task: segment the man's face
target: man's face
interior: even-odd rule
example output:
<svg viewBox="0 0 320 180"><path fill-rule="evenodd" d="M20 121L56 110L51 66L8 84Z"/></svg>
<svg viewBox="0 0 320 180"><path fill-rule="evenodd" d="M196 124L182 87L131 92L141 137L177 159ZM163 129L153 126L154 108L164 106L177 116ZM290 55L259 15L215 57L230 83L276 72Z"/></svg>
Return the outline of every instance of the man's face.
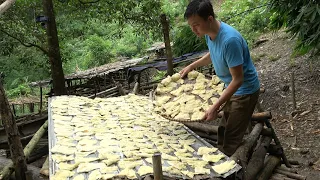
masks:
<svg viewBox="0 0 320 180"><path fill-rule="evenodd" d="M193 15L187 19L189 25L192 30L198 37L202 37L209 31L210 23L209 17L208 20L204 20L203 18L198 15Z"/></svg>

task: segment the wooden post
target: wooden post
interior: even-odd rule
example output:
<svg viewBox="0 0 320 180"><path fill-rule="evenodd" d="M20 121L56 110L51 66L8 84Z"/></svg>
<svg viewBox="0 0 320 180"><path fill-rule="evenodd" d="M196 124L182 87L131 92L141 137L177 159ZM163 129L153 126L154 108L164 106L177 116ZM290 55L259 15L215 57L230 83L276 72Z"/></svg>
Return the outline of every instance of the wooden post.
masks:
<svg viewBox="0 0 320 180"><path fill-rule="evenodd" d="M25 156L23 151L23 147L21 141L20 142L20 137L17 125L13 115L10 108L9 103L6 97L5 92L3 88L1 82L0 85L0 119L2 120L6 133L8 139L8 143L9 143L12 160L13 161L12 166L14 166L15 172L16 170L15 176L17 180L25 180L26 178L26 174L27 168Z"/></svg>
<svg viewBox="0 0 320 180"><path fill-rule="evenodd" d="M106 78L107 78L107 74L104 74L104 89L107 89Z"/></svg>
<svg viewBox="0 0 320 180"><path fill-rule="evenodd" d="M293 107L293 111L296 110L296 104L295 89L295 82L294 71L292 71L291 75L291 79L292 93L292 97Z"/></svg>
<svg viewBox="0 0 320 180"><path fill-rule="evenodd" d="M41 117L42 113L42 105L43 101L42 98L43 98L42 95L43 97L42 92L42 88L40 85L40 109L39 107L40 115Z"/></svg>
<svg viewBox="0 0 320 180"><path fill-rule="evenodd" d="M173 76L173 59L171 47L170 40L169 22L168 21L165 14L162 14L161 17L161 22L163 30L165 44L167 60L167 74L171 76L172 74Z"/></svg>
<svg viewBox="0 0 320 180"><path fill-rule="evenodd" d="M29 105L29 109L31 113L34 113L34 103L30 103Z"/></svg>
<svg viewBox="0 0 320 180"><path fill-rule="evenodd" d="M14 112L14 117L16 117L16 113L15 106L16 105L12 104L13 114Z"/></svg>
<svg viewBox="0 0 320 180"><path fill-rule="evenodd" d="M155 154L154 154L152 158L153 163L151 164L153 164L154 180L163 180L162 164L161 159L161 154L159 153Z"/></svg>

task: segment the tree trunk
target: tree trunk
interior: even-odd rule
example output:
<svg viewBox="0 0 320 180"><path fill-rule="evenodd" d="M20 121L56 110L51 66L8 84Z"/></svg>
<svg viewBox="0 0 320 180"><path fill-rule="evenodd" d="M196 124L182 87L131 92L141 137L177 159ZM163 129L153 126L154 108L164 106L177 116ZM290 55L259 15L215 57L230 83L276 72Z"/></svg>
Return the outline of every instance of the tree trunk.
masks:
<svg viewBox="0 0 320 180"><path fill-rule="evenodd" d="M8 140L9 145L12 159L14 168L16 172L15 176L17 180L25 180L26 178L26 174L27 169L25 156L24 154L22 145L20 139L19 131L12 113L7 99L5 95L5 92L3 88L1 82L0 84L0 119L2 120L6 133Z"/></svg>
<svg viewBox="0 0 320 180"><path fill-rule="evenodd" d="M62 63L59 45L57 30L52 0L43 0L43 5L45 16L49 17L48 18L48 22L46 23L48 42L48 53L49 59L51 66L51 71L53 83L53 89L54 95L66 95L67 93L65 86L65 82L64 75L62 67Z"/></svg>
<svg viewBox="0 0 320 180"><path fill-rule="evenodd" d="M169 23L167 19L165 14L162 14L161 17L161 22L163 29L164 38L166 51L167 61L167 74L171 76L172 74L173 76L173 57L171 48L169 30Z"/></svg>

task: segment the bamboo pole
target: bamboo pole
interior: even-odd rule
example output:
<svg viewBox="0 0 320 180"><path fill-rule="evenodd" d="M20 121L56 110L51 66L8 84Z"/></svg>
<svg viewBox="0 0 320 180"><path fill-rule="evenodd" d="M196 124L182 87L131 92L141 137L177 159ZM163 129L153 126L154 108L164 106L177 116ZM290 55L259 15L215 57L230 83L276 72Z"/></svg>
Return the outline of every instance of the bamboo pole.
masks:
<svg viewBox="0 0 320 180"><path fill-rule="evenodd" d="M36 145L47 130L48 126L48 121L46 121L39 129L35 134L33 137L24 149L23 151L25 155L26 158L28 158L35 147ZM13 166L13 162L11 161L8 165L4 167L2 173L1 171L0 180L5 179L7 179L12 173L14 171Z"/></svg>
<svg viewBox="0 0 320 180"><path fill-rule="evenodd" d="M49 156L47 156L46 160L43 165L40 171L40 175L41 174L45 176L49 177Z"/></svg>

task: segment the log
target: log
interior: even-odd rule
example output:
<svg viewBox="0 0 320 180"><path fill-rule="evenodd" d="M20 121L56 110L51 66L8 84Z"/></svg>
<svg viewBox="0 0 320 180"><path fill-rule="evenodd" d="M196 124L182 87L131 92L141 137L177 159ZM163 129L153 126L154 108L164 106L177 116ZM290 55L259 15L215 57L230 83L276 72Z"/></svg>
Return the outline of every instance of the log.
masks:
<svg viewBox="0 0 320 180"><path fill-rule="evenodd" d="M252 116L252 120L255 121L259 121L267 119L272 119L272 115L271 112L261 112L257 113L254 113Z"/></svg>
<svg viewBox="0 0 320 180"><path fill-rule="evenodd" d="M238 148L235 153L231 156L231 159L237 162L239 162L240 160L241 165L245 167L242 168L245 168L248 161L249 153L252 149L254 144L255 144L258 139L263 128L263 124L261 123L257 123L250 134L249 135L245 140L243 144L239 147Z"/></svg>
<svg viewBox="0 0 320 180"><path fill-rule="evenodd" d="M276 156L270 155L269 154L269 158L266 162L263 169L260 174L258 178L258 180L269 180L272 175L273 171L275 168L276 167L280 164L280 158Z"/></svg>
<svg viewBox="0 0 320 180"><path fill-rule="evenodd" d="M283 176L277 173L276 173L272 175L270 179L271 180L294 180L294 179Z"/></svg>
<svg viewBox="0 0 320 180"><path fill-rule="evenodd" d="M153 170L154 174L154 180L163 180L162 164L161 159L161 154L154 154L152 157Z"/></svg>
<svg viewBox="0 0 320 180"><path fill-rule="evenodd" d="M262 128L261 135L266 136L272 137L272 130L269 128L264 128L263 130Z"/></svg>
<svg viewBox="0 0 320 180"><path fill-rule="evenodd" d="M297 173L297 171L291 168L287 168L287 167L280 165L282 166L277 167L277 169L290 172L295 173Z"/></svg>
<svg viewBox="0 0 320 180"><path fill-rule="evenodd" d="M186 126L192 130L202 131L208 134L217 134L218 130L218 126L216 126L208 124L201 123L195 122L193 123L188 122L184 123Z"/></svg>
<svg viewBox="0 0 320 180"><path fill-rule="evenodd" d="M266 157L267 150L272 140L272 138L271 137L261 136L259 143L260 144L257 149L256 149L252 155L251 159L250 159L245 173L244 174L244 179L247 180L255 180L257 175L264 165L265 155Z"/></svg>
<svg viewBox="0 0 320 180"><path fill-rule="evenodd" d="M49 156L47 156L46 160L43 165L40 171L40 174L45 175L43 176L49 177Z"/></svg>
<svg viewBox="0 0 320 180"><path fill-rule="evenodd" d="M306 176L304 176L290 172L277 169L276 168L275 172L281 174L286 175L288 177L293 178L299 180L306 180Z"/></svg>
<svg viewBox="0 0 320 180"><path fill-rule="evenodd" d="M25 154L23 151L23 147L20 138L19 130L13 115L10 108L9 103L5 94L5 92L1 83L0 84L0 118L4 127L8 141L10 149L11 156L12 158L11 169L13 169L13 166L16 172L15 175L16 179L21 180L25 180L26 178L26 174L27 168ZM6 179L10 176L10 172L9 176L5 176L4 179ZM0 175L0 179L2 179L1 177Z"/></svg>
<svg viewBox="0 0 320 180"><path fill-rule="evenodd" d="M33 137L24 149L24 153L26 158L28 158L30 155L32 151L35 147L36 145L47 130L48 126L48 122L47 120L35 134ZM2 171L0 176L0 180L8 178L10 175L14 170L12 167L13 167L13 162L11 162L6 166L4 167Z"/></svg>

